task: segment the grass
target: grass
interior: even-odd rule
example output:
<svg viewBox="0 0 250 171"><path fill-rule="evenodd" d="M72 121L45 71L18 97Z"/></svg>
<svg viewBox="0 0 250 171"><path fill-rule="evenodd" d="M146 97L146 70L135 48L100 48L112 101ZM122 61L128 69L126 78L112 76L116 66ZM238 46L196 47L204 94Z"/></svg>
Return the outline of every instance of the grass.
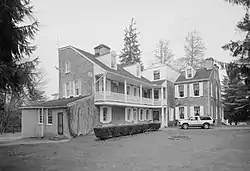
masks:
<svg viewBox="0 0 250 171"><path fill-rule="evenodd" d="M249 170L250 166L250 130L239 129L235 130L231 129L219 130L214 129L206 130L200 129L178 130L167 130L111 139L104 141L96 141L95 137L91 135L74 139L67 143L46 144L32 145L24 145L5 147L0 147L0 171L10 171L14 170L25 171L41 170L80 171L96 171L100 170L105 171L129 171L133 170L140 171L183 171L201 171L214 170L222 171L226 170L239 171ZM182 137L188 137L188 139L182 139ZM172 139L168 137L176 137Z"/></svg>

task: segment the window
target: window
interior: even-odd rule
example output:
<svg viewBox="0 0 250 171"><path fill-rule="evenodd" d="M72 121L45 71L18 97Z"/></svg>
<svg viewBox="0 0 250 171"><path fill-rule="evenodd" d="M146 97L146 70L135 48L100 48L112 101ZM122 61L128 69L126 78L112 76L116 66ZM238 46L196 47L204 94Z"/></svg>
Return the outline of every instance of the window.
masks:
<svg viewBox="0 0 250 171"><path fill-rule="evenodd" d="M163 99L166 99L166 88L163 88Z"/></svg>
<svg viewBox="0 0 250 171"><path fill-rule="evenodd" d="M138 88L134 87L134 96L137 96L137 89Z"/></svg>
<svg viewBox="0 0 250 171"><path fill-rule="evenodd" d="M128 108L127 111L127 116L126 120L129 121L131 121L132 117L131 119L132 109Z"/></svg>
<svg viewBox="0 0 250 171"><path fill-rule="evenodd" d="M212 120L211 117L200 117L200 120Z"/></svg>
<svg viewBox="0 0 250 171"><path fill-rule="evenodd" d="M147 108L146 113L146 120L149 120L149 110Z"/></svg>
<svg viewBox="0 0 250 171"><path fill-rule="evenodd" d="M68 81L66 84L66 97L70 96L70 85Z"/></svg>
<svg viewBox="0 0 250 171"><path fill-rule="evenodd" d="M65 73L69 73L70 71L70 64L71 63L67 62L65 64Z"/></svg>
<svg viewBox="0 0 250 171"><path fill-rule="evenodd" d="M160 78L160 72L161 71L157 70L156 71L155 70L153 74L154 80L159 80Z"/></svg>
<svg viewBox="0 0 250 171"><path fill-rule="evenodd" d="M52 125L53 121L52 113L52 109L48 109L47 122L48 125Z"/></svg>
<svg viewBox="0 0 250 171"><path fill-rule="evenodd" d="M39 119L39 124L43 124L44 122L43 114L43 110L42 109L39 109L38 113L39 111L39 117L38 115Z"/></svg>
<svg viewBox="0 0 250 171"><path fill-rule="evenodd" d="M130 86L127 86L127 95L130 95Z"/></svg>
<svg viewBox="0 0 250 171"><path fill-rule="evenodd" d="M80 95L80 82L81 81L77 80L75 82L75 93L76 97L78 95Z"/></svg>
<svg viewBox="0 0 250 171"><path fill-rule="evenodd" d="M195 116L200 116L200 106L194 106L194 112Z"/></svg>
<svg viewBox="0 0 250 171"><path fill-rule="evenodd" d="M118 92L118 87L119 83L115 81L112 81L113 88L113 92L119 93Z"/></svg>
<svg viewBox="0 0 250 171"><path fill-rule="evenodd" d="M140 109L140 111L139 120L142 121L143 119L143 109Z"/></svg>
<svg viewBox="0 0 250 171"><path fill-rule="evenodd" d="M154 90L154 99L159 99L159 90Z"/></svg>
<svg viewBox="0 0 250 171"><path fill-rule="evenodd" d="M192 69L190 68L188 69L187 70L187 78L191 78L192 76Z"/></svg>
<svg viewBox="0 0 250 171"><path fill-rule="evenodd" d="M111 55L111 68L116 68L116 56L115 55Z"/></svg>
<svg viewBox="0 0 250 171"><path fill-rule="evenodd" d="M179 97L184 97L184 85L179 85Z"/></svg>
<svg viewBox="0 0 250 171"><path fill-rule="evenodd" d="M194 96L199 96L199 83L195 83L194 85L193 83Z"/></svg>
<svg viewBox="0 0 250 171"><path fill-rule="evenodd" d="M184 107L179 107L179 113L180 117L178 118L183 119L184 119Z"/></svg>
<svg viewBox="0 0 250 171"><path fill-rule="evenodd" d="M103 121L106 122L108 121L108 111L107 107L104 107L103 110Z"/></svg>

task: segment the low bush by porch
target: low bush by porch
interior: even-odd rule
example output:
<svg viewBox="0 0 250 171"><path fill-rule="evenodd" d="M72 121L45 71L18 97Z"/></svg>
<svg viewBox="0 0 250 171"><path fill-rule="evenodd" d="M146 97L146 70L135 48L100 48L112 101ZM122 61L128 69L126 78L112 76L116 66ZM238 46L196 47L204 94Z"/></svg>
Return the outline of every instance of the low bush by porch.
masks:
<svg viewBox="0 0 250 171"><path fill-rule="evenodd" d="M156 131L160 129L161 123L142 123L144 124L140 124L122 125L116 125L112 126L100 127L94 128L95 135L98 139L102 140L115 137L130 135L146 132L151 131Z"/></svg>

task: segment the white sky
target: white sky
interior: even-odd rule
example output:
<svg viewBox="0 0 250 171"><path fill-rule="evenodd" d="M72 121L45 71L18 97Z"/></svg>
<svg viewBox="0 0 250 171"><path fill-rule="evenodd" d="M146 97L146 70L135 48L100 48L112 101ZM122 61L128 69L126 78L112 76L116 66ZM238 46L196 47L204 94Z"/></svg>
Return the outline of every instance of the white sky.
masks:
<svg viewBox="0 0 250 171"><path fill-rule="evenodd" d="M114 0L98 0L94 1L88 0L55 0L49 1L33 0L32 3L35 7L35 15L38 19L40 23L40 31L37 35L35 43L38 47L36 52L34 53L34 57L39 56L41 61L41 67L46 71L47 75L46 79L48 83L45 88L47 95L58 92L58 72L54 66L58 66L57 41L58 36L59 47L68 45L72 45L89 52L93 53L93 47L101 43L109 46L118 53L119 53L123 46L124 29L129 23L133 16L137 23L137 28L140 33L139 37L140 47L142 51L142 61L146 67L153 56L153 51L159 39L163 38L170 41L170 47L173 51L176 59L184 55L184 49L185 37L190 30L195 29L200 32L206 46L207 50L205 57L212 57L218 60L227 62L231 60L229 53L222 50L221 46L227 43L231 40L238 40L243 36L235 30L237 22L243 17L244 11L242 7L234 6L225 2L224 0L184 0L180 1L168 0L126 0L122 1Z"/></svg>

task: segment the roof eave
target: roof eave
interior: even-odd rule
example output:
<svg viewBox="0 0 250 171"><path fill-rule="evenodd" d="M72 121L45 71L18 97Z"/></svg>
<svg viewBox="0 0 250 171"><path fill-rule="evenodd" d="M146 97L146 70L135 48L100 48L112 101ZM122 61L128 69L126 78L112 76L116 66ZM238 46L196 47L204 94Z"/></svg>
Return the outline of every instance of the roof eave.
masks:
<svg viewBox="0 0 250 171"><path fill-rule="evenodd" d="M44 108L49 109L65 108L68 108L68 106L25 106L23 107L19 107L19 109L40 109Z"/></svg>
<svg viewBox="0 0 250 171"><path fill-rule="evenodd" d="M206 79L202 79L190 80L181 81L177 81L173 84L187 83L192 82L204 81L207 81L211 78L204 78Z"/></svg>

